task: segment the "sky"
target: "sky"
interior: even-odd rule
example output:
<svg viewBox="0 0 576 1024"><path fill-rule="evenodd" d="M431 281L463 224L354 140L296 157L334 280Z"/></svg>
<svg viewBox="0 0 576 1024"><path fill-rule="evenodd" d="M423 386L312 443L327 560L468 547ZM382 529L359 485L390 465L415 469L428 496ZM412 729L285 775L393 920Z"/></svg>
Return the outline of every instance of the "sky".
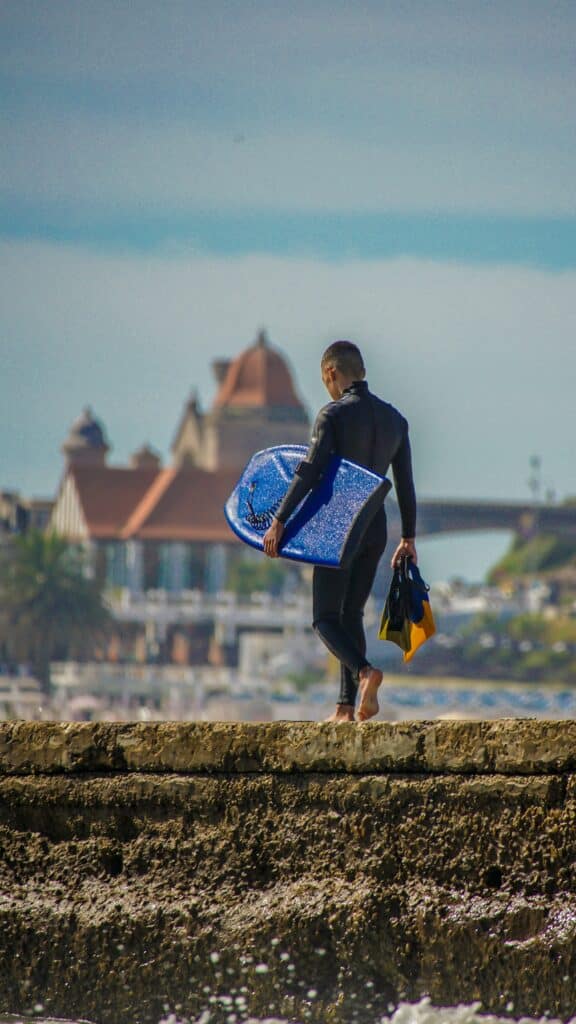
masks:
<svg viewBox="0 0 576 1024"><path fill-rule="evenodd" d="M0 487L40 496L55 493L63 465L59 449L71 423L88 403L103 422L119 465L145 440L166 456L185 400L195 387L207 407L215 393L210 360L236 354L252 342L261 326L289 360L300 393L312 414L325 400L317 366L323 348L337 337L352 337L364 351L370 387L403 411L410 423L419 496L525 499L531 455L541 456L543 487L561 499L576 492L573 397L576 374L576 72L574 66L576 7L572 0L423 0L388 2L221 0L0 0ZM458 571L473 578L508 543L503 536L426 542L432 573Z"/></svg>

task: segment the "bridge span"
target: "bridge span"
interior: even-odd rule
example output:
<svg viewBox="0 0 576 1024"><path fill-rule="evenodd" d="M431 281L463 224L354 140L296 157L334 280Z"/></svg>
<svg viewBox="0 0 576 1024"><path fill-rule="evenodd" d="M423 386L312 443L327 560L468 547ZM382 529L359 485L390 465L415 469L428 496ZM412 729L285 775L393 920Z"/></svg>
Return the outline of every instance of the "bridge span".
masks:
<svg viewBox="0 0 576 1024"><path fill-rule="evenodd" d="M523 502L498 502L487 500L422 499L418 501L418 536L432 535L448 533L496 530L509 530L526 539L538 533L548 533L576 538L576 506L538 504ZM387 506L388 517L391 533L400 533L400 522L397 504L392 500Z"/></svg>

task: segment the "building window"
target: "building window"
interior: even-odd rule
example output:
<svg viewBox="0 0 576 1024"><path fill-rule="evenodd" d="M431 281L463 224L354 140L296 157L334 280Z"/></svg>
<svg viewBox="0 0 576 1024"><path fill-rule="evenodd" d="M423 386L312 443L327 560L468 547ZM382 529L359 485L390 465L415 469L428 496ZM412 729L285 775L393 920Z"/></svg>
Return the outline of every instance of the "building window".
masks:
<svg viewBox="0 0 576 1024"><path fill-rule="evenodd" d="M125 545L122 543L110 543L105 546L106 568L106 583L108 587L124 587L126 584L126 558Z"/></svg>

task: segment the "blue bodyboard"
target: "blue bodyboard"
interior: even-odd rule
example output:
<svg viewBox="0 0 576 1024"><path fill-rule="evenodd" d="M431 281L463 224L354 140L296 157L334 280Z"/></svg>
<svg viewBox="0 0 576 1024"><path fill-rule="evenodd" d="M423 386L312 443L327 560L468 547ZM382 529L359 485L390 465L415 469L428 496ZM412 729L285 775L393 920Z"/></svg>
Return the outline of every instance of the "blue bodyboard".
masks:
<svg viewBox="0 0 576 1024"><path fill-rule="evenodd" d="M391 488L391 481L347 460L334 455L321 479L288 520L280 547L280 555L287 559L331 567L346 568L357 551L368 525ZM224 508L226 518L231 529L242 541L259 550L263 550L263 538L292 480L296 467L306 457L307 447L298 445L276 446L259 452L250 459Z"/></svg>

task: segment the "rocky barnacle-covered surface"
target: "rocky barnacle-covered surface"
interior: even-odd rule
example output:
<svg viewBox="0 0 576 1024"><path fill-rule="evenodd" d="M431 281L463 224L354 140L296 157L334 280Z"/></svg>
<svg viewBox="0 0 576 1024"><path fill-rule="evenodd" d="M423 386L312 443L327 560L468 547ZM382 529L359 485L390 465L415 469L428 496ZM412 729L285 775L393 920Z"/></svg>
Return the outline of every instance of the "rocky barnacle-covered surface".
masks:
<svg viewBox="0 0 576 1024"><path fill-rule="evenodd" d="M576 723L510 720L497 722L367 723L363 725L170 723L152 724L3 723L0 727L0 1012L23 1012L40 1002L52 1016L81 1016L110 1024L156 1024L168 1007L193 1020L208 1008L214 1021L260 1015L312 1021L372 1024L395 1001L429 994L437 1005L478 1000L489 1011L571 1016L576 1004Z"/></svg>

